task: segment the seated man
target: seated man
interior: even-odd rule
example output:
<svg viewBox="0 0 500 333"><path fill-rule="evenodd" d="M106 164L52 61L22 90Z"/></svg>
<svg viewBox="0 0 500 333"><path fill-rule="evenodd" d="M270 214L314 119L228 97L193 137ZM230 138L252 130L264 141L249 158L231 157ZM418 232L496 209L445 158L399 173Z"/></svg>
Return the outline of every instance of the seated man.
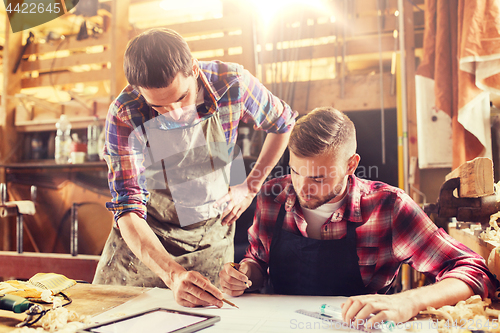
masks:
<svg viewBox="0 0 500 333"><path fill-rule="evenodd" d="M429 306L437 307L454 304L475 294L493 298L498 282L486 267L484 259L437 227L404 191L380 182L359 179L354 174L360 159L356 151L355 125L342 113L330 107L316 109L298 121L291 134L289 143L291 175L271 180L264 185L258 195L256 212L253 224L248 230L250 245L242 262L234 267L227 263L220 274L222 290L229 295L237 296L261 287L268 274L275 294L351 296L342 306L342 316L345 321L365 319L374 314L367 324L389 320L400 322L408 320ZM435 280L435 284L392 295L385 295L404 262Z"/></svg>

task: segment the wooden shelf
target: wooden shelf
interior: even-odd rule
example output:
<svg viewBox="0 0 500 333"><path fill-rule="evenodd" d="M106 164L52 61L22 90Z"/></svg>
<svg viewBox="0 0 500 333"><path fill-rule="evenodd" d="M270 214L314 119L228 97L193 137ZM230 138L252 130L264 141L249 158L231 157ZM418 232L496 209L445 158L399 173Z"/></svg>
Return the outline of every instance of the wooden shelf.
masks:
<svg viewBox="0 0 500 333"><path fill-rule="evenodd" d="M18 121L15 127L18 132L34 132L49 131L56 130L56 123L59 119L39 119L41 120L23 121ZM68 118L71 123L73 129L82 129L86 128L91 124L94 119L94 116L86 116L88 117ZM97 117L101 121L105 121L105 117Z"/></svg>
<svg viewBox="0 0 500 333"><path fill-rule="evenodd" d="M50 159L46 160L42 160L27 162L20 163L0 164L0 167L7 169L30 169L45 168L43 169L52 168L50 169L59 168L85 168L104 167L108 167L105 161L88 162L77 164L65 163L67 164L56 164L54 160Z"/></svg>

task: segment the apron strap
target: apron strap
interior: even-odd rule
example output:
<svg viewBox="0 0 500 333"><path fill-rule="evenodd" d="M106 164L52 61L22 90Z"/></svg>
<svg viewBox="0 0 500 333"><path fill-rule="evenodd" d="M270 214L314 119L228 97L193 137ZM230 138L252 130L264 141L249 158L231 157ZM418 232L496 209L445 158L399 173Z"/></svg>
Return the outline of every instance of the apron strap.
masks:
<svg viewBox="0 0 500 333"><path fill-rule="evenodd" d="M285 206L285 204L283 204L280 206L280 210L276 221L275 227L275 231L278 230L282 229L282 227L286 213Z"/></svg>

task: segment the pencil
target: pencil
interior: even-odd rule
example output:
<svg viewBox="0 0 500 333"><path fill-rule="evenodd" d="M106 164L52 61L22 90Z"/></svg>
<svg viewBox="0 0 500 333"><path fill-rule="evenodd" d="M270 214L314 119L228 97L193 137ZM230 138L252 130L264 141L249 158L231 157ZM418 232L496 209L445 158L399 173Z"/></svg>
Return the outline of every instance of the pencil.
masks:
<svg viewBox="0 0 500 333"><path fill-rule="evenodd" d="M233 303L224 298L223 298L220 300L226 303L231 306L235 307L239 309L240 308ZM206 292L213 296L214 298L215 296L213 294L206 290L204 291Z"/></svg>
<svg viewBox="0 0 500 333"><path fill-rule="evenodd" d="M231 266L238 271L240 270L237 268L235 263L230 263ZM245 280L244 284L245 282L246 288L249 288L248 284Z"/></svg>
<svg viewBox="0 0 500 333"><path fill-rule="evenodd" d="M237 306L233 303L224 298L223 297L222 301L234 307L239 308L238 306Z"/></svg>

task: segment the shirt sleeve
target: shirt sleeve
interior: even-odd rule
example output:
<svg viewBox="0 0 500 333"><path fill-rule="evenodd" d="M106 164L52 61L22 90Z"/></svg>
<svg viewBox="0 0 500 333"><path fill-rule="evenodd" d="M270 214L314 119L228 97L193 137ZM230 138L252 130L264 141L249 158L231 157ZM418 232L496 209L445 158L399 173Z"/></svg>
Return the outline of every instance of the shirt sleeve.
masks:
<svg viewBox="0 0 500 333"><path fill-rule="evenodd" d="M133 212L146 220L146 205L149 195L145 185L144 164L146 157L144 153L146 144L142 132L141 127L134 128L130 115L132 114L125 105L115 101L110 107L107 118L105 128L105 139L104 158L108 165L108 182L112 198L111 202L106 203L107 209L114 212L115 223L125 213Z"/></svg>
<svg viewBox="0 0 500 333"><path fill-rule="evenodd" d="M269 214L269 210L265 208L270 206L266 204L263 194L265 191L261 191L258 195L254 219L252 225L248 230L248 234L249 246L242 262L248 261L252 261L258 264L262 274L266 277L269 263L269 251L271 242L272 230L272 226L269 225L267 217Z"/></svg>
<svg viewBox="0 0 500 333"><path fill-rule="evenodd" d="M243 121L251 117L257 127L269 133L277 133L281 134L290 131L294 124L296 114L291 110L290 106L280 99L272 94L264 85L247 70L241 67L240 82L240 88L242 89L244 112Z"/></svg>
<svg viewBox="0 0 500 333"><path fill-rule="evenodd" d="M426 274L437 282L447 278L456 278L468 284L476 294L482 297L494 297L498 282L488 269L483 258L450 236L442 229L437 227L411 198L404 194L400 194L396 200L394 207L393 224L393 252L399 260L409 264L418 271Z"/></svg>

